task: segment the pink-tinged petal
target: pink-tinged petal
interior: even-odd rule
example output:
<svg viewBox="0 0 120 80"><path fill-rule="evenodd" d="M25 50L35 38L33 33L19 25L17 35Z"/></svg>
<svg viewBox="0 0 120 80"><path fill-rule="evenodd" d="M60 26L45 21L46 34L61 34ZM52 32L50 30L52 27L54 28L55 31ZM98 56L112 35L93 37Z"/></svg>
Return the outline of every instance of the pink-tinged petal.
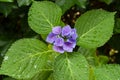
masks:
<svg viewBox="0 0 120 80"><path fill-rule="evenodd" d="M63 49L68 52L73 52L73 47L72 43L68 42L65 42L63 46Z"/></svg>
<svg viewBox="0 0 120 80"><path fill-rule="evenodd" d="M51 32L47 37L46 40L46 42L51 43L52 43L56 40L57 36L57 35Z"/></svg>
<svg viewBox="0 0 120 80"><path fill-rule="evenodd" d="M53 50L60 53L64 53L64 51L63 47L59 46L53 46Z"/></svg>
<svg viewBox="0 0 120 80"><path fill-rule="evenodd" d="M71 27L68 25L62 28L62 35L63 37L66 36L70 35L71 31Z"/></svg>
<svg viewBox="0 0 120 80"><path fill-rule="evenodd" d="M70 35L73 39L76 39L78 36L76 32L76 29L72 29Z"/></svg>
<svg viewBox="0 0 120 80"><path fill-rule="evenodd" d="M54 43L55 46L63 46L64 42L64 39L62 38L56 38L55 42Z"/></svg>
<svg viewBox="0 0 120 80"><path fill-rule="evenodd" d="M60 26L57 26L53 28L52 31L54 34L60 34L62 29Z"/></svg>

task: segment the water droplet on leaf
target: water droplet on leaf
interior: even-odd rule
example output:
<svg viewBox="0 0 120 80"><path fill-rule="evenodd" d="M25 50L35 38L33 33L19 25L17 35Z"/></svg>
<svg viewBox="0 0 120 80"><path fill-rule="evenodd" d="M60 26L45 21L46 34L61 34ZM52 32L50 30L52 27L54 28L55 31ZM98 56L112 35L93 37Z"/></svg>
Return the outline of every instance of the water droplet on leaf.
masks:
<svg viewBox="0 0 120 80"><path fill-rule="evenodd" d="M27 75L27 78L31 77L29 76L31 75Z"/></svg>
<svg viewBox="0 0 120 80"><path fill-rule="evenodd" d="M20 76L22 75L18 75L18 78L22 77Z"/></svg>
<svg viewBox="0 0 120 80"><path fill-rule="evenodd" d="M37 65L34 65L35 70L37 67Z"/></svg>
<svg viewBox="0 0 120 80"><path fill-rule="evenodd" d="M5 55L4 60L8 60L8 56L6 56Z"/></svg>

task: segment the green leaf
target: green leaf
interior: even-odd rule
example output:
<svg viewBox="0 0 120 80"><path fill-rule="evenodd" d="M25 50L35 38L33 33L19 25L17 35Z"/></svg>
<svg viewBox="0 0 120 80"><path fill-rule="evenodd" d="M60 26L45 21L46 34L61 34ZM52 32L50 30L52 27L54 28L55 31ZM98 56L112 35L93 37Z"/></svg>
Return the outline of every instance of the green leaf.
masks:
<svg viewBox="0 0 120 80"><path fill-rule="evenodd" d="M96 49L88 49L81 47L78 49L78 52L85 56L86 60L88 61L89 65L94 66L102 65L108 63L109 60L107 56L99 55L96 54L98 53Z"/></svg>
<svg viewBox="0 0 120 80"><path fill-rule="evenodd" d="M52 51L47 48L47 45L40 41L36 39L23 39L16 41L10 48L6 54L3 61L0 71L0 74L2 74L10 76L17 79L27 79L31 78L36 75L36 74L41 72L44 71L51 71L51 67L50 69L46 68L47 62L49 58L49 56Z"/></svg>
<svg viewBox="0 0 120 80"><path fill-rule="evenodd" d="M76 4L83 8L85 8L87 3L87 0L76 0Z"/></svg>
<svg viewBox="0 0 120 80"><path fill-rule="evenodd" d="M54 75L54 80L88 80L89 74L89 67L87 62L85 58L83 57L85 56L83 56L78 53L67 53L69 54L66 53L64 54L62 54L56 58L54 68L53 77Z"/></svg>
<svg viewBox="0 0 120 80"><path fill-rule="evenodd" d="M73 0L56 0L56 2L55 3L61 7L64 15L65 12L66 11L72 7L75 3L75 1Z"/></svg>
<svg viewBox="0 0 120 80"><path fill-rule="evenodd" d="M20 7L24 5L28 5L26 6L30 5L31 2L35 0L17 0L18 6Z"/></svg>
<svg viewBox="0 0 120 80"><path fill-rule="evenodd" d="M89 65L95 66L98 65L97 58L95 57L97 57L96 53L96 49L85 49L87 48L80 47L78 50L78 52L82 54L84 57L85 55L86 60L88 61Z"/></svg>
<svg viewBox="0 0 120 80"><path fill-rule="evenodd" d="M104 2L109 5L110 4L114 1L112 0L100 0L98 1Z"/></svg>
<svg viewBox="0 0 120 80"><path fill-rule="evenodd" d="M81 47L78 49L78 52L85 56L86 57L94 56L96 52L96 49L88 49Z"/></svg>
<svg viewBox="0 0 120 80"><path fill-rule="evenodd" d="M104 10L100 9L96 10L93 10L89 11L82 15L80 17L76 22L75 26L77 30L78 35L78 39L77 44L83 47L88 48L94 48L99 47L105 44L110 38L112 36L114 24L114 18L115 12L108 12Z"/></svg>
<svg viewBox="0 0 120 80"><path fill-rule="evenodd" d="M99 55L98 58L99 61L99 65L103 65L108 63L109 59L107 56Z"/></svg>
<svg viewBox="0 0 120 80"><path fill-rule="evenodd" d="M120 80L120 66L118 65L103 65L105 66L98 67L94 69L95 80Z"/></svg>
<svg viewBox="0 0 120 80"><path fill-rule="evenodd" d="M53 67L55 59L59 54L55 52L53 54L52 52L50 56L49 54L49 60L47 62L46 68L48 69L49 68L51 69L49 70L45 70L37 74L31 79L28 80L46 80L51 78L52 76L50 75L54 72L52 71L51 70L52 68L53 70Z"/></svg>
<svg viewBox="0 0 120 80"><path fill-rule="evenodd" d="M28 80L47 80L50 75L52 72L53 71L43 71L37 74L31 79Z"/></svg>
<svg viewBox="0 0 120 80"><path fill-rule="evenodd" d="M55 4L51 2L47 1L43 1L39 2L40 1L34 1L29 11L28 17L29 15L28 20L28 22L31 28L36 32L40 34L48 34L50 31L51 33L51 31L54 26L58 26L60 24L62 12L63 11L59 8L60 7Z"/></svg>
<svg viewBox="0 0 120 80"><path fill-rule="evenodd" d="M13 2L13 0L0 0L0 2Z"/></svg>
<svg viewBox="0 0 120 80"><path fill-rule="evenodd" d="M47 80L54 80L53 73L52 73Z"/></svg>
<svg viewBox="0 0 120 80"><path fill-rule="evenodd" d="M89 72L89 80L95 80L93 67L91 66L90 65Z"/></svg>
<svg viewBox="0 0 120 80"><path fill-rule="evenodd" d="M2 80L16 80L16 79L9 77L5 78Z"/></svg>

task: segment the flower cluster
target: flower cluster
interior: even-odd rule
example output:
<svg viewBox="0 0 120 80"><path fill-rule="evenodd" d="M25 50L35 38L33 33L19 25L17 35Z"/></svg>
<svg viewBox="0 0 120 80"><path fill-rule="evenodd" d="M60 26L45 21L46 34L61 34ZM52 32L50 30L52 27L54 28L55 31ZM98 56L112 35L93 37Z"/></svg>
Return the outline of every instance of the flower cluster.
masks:
<svg viewBox="0 0 120 80"><path fill-rule="evenodd" d="M72 52L73 51L73 47L74 49L76 45L76 41L77 35L75 27L74 29L70 29L72 28L68 25L67 25L62 28L59 26L57 26L53 28L51 34L50 32L46 39L47 42L49 43L53 43L54 47L53 45L53 50L57 51L55 52L64 53L65 51L68 52Z"/></svg>

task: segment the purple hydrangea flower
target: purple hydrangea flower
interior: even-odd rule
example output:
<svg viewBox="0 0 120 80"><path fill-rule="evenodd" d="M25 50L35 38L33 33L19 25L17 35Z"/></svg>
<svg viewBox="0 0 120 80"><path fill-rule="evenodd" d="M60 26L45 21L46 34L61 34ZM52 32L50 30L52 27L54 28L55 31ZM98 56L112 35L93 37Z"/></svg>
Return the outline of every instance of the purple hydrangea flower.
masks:
<svg viewBox="0 0 120 80"><path fill-rule="evenodd" d="M72 52L73 51L73 47L74 49L76 45L76 39L78 36L76 32L76 31L75 27L73 30L69 25L67 25L62 28L59 26L57 26L53 28L51 34L50 32L46 39L47 42L49 43L53 43L53 50L60 53L64 53L65 51L68 52Z"/></svg>
<svg viewBox="0 0 120 80"><path fill-rule="evenodd" d="M63 27L62 31L62 35L63 37L66 36L70 35L72 29L71 28L68 24L67 26Z"/></svg>
<svg viewBox="0 0 120 80"><path fill-rule="evenodd" d="M74 43L66 42L64 42L63 49L68 52L72 52L73 51Z"/></svg>
<svg viewBox="0 0 120 80"><path fill-rule="evenodd" d="M78 36L76 32L76 29L72 29L70 35L72 38L72 39L76 39Z"/></svg>
<svg viewBox="0 0 120 80"><path fill-rule="evenodd" d="M52 31L55 35L56 34L60 34L62 30L63 29L59 26L55 27L52 29Z"/></svg>
<svg viewBox="0 0 120 80"><path fill-rule="evenodd" d="M62 38L57 38L54 43L55 46L63 46L64 42L64 39Z"/></svg>
<svg viewBox="0 0 120 80"><path fill-rule="evenodd" d="M51 32L47 37L46 41L50 43L52 43L56 40L57 36L57 35Z"/></svg>
<svg viewBox="0 0 120 80"><path fill-rule="evenodd" d="M55 46L54 44L53 49L53 50L60 53L64 53L64 50L62 46Z"/></svg>

